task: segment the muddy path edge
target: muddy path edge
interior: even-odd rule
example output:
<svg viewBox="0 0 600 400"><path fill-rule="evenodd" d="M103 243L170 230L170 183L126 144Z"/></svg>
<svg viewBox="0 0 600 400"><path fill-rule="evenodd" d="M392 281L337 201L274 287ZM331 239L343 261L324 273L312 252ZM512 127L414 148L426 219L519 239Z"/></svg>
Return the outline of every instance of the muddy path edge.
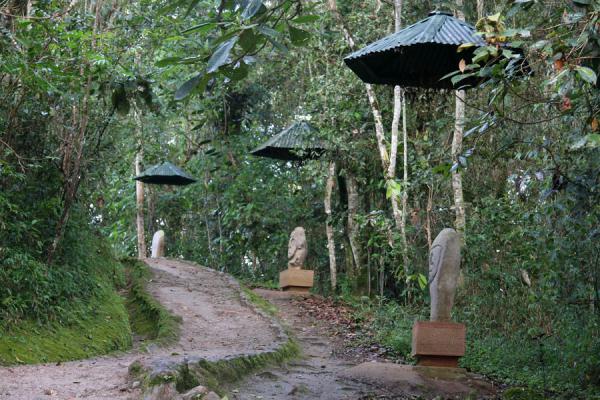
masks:
<svg viewBox="0 0 600 400"><path fill-rule="evenodd" d="M275 315L272 315L261 301L263 297L253 298L253 292L244 289L237 279L226 273L208 268L186 260L166 258L163 259L187 264L196 268L209 270L221 276L227 284L239 297L239 302L263 319L275 333L276 339L267 349L251 351L245 353L219 357L187 357L182 360L155 364L149 367L134 362L129 367L129 376L131 381L142 381L142 399L147 400L175 399L188 390L200 385L205 387L221 395L225 394L222 386L239 380L257 370L273 365L279 364L300 356L301 350L297 343ZM148 269L152 270L152 266L147 262Z"/></svg>

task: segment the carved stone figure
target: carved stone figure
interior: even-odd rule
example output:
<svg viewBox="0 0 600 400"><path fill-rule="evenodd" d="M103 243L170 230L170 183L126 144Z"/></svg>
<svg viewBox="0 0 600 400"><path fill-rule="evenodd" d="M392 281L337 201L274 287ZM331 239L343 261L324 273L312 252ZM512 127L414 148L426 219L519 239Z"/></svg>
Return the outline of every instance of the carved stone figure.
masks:
<svg viewBox="0 0 600 400"><path fill-rule="evenodd" d="M451 313L459 277L461 257L460 254L460 236L454 229L446 228L441 231L435 239L430 252L429 267L429 287L431 299L431 312L430 317L431 321L450 321Z"/></svg>
<svg viewBox="0 0 600 400"><path fill-rule="evenodd" d="M157 258L165 256L165 234L163 230L159 230L153 235L151 251L151 258Z"/></svg>
<svg viewBox="0 0 600 400"><path fill-rule="evenodd" d="M305 231L303 227L296 227L292 232L290 238L288 246L288 268L293 269L301 269L304 265L307 255L307 243L306 238Z"/></svg>

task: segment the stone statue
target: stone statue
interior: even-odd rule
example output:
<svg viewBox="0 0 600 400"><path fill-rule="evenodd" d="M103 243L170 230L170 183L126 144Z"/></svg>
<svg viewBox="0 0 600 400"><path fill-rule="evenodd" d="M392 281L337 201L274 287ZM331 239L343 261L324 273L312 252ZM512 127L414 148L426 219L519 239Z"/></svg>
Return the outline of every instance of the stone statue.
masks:
<svg viewBox="0 0 600 400"><path fill-rule="evenodd" d="M151 258L157 258L165 256L165 234L163 230L159 230L153 235L151 251Z"/></svg>
<svg viewBox="0 0 600 400"><path fill-rule="evenodd" d="M446 228L441 231L435 239L432 245L429 262L429 286L431 301L431 312L430 317L431 321L449 322L451 317L451 311L453 304L459 276L461 259L460 252L460 236L454 229Z"/></svg>
<svg viewBox="0 0 600 400"><path fill-rule="evenodd" d="M306 238L305 231L303 227L296 227L292 232L290 238L288 248L288 268L293 269L301 269L304 265L307 255L307 243Z"/></svg>

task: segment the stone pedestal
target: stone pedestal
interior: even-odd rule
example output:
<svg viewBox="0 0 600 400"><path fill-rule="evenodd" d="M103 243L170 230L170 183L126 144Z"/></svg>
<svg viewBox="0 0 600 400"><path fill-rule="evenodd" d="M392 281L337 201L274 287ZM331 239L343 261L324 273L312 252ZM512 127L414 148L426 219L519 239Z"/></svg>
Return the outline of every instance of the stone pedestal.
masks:
<svg viewBox="0 0 600 400"><path fill-rule="evenodd" d="M308 292L313 285L314 277L314 271L310 270L299 269L293 268L289 268L280 272L279 279L280 288L285 291L293 291Z"/></svg>
<svg viewBox="0 0 600 400"><path fill-rule="evenodd" d="M417 365L423 366L442 367L449 367L458 368L458 358L464 355L466 346L466 328L464 324L450 322L428 321L418 321L413 325L412 338L412 355L417 358Z"/></svg>

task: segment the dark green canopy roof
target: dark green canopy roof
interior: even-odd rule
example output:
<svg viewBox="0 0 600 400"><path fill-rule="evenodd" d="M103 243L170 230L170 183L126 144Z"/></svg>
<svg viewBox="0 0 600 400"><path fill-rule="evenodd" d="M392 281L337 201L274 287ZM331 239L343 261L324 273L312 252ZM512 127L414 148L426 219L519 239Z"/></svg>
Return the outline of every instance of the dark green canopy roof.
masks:
<svg viewBox="0 0 600 400"><path fill-rule="evenodd" d="M475 34L477 30L471 25L454 17L449 13L434 11L426 18L393 34L383 38L347 56L344 61L365 83L399 85L405 87L414 87L446 89L454 88L449 79L440 80L446 75L457 70L460 60L464 58L468 65L476 47L485 46L486 42L479 36ZM472 43L476 45L457 53L460 44ZM463 80L460 85L476 83Z"/></svg>
<svg viewBox="0 0 600 400"><path fill-rule="evenodd" d="M327 145L317 136L318 130L304 120L291 125L258 147L251 151L253 155L285 160L297 160L312 159L320 157L327 148Z"/></svg>
<svg viewBox="0 0 600 400"><path fill-rule="evenodd" d="M196 179L191 176L176 166L168 162L163 162L162 164L158 164L150 167L134 178L136 180L151 184L176 185L187 185L196 182Z"/></svg>

